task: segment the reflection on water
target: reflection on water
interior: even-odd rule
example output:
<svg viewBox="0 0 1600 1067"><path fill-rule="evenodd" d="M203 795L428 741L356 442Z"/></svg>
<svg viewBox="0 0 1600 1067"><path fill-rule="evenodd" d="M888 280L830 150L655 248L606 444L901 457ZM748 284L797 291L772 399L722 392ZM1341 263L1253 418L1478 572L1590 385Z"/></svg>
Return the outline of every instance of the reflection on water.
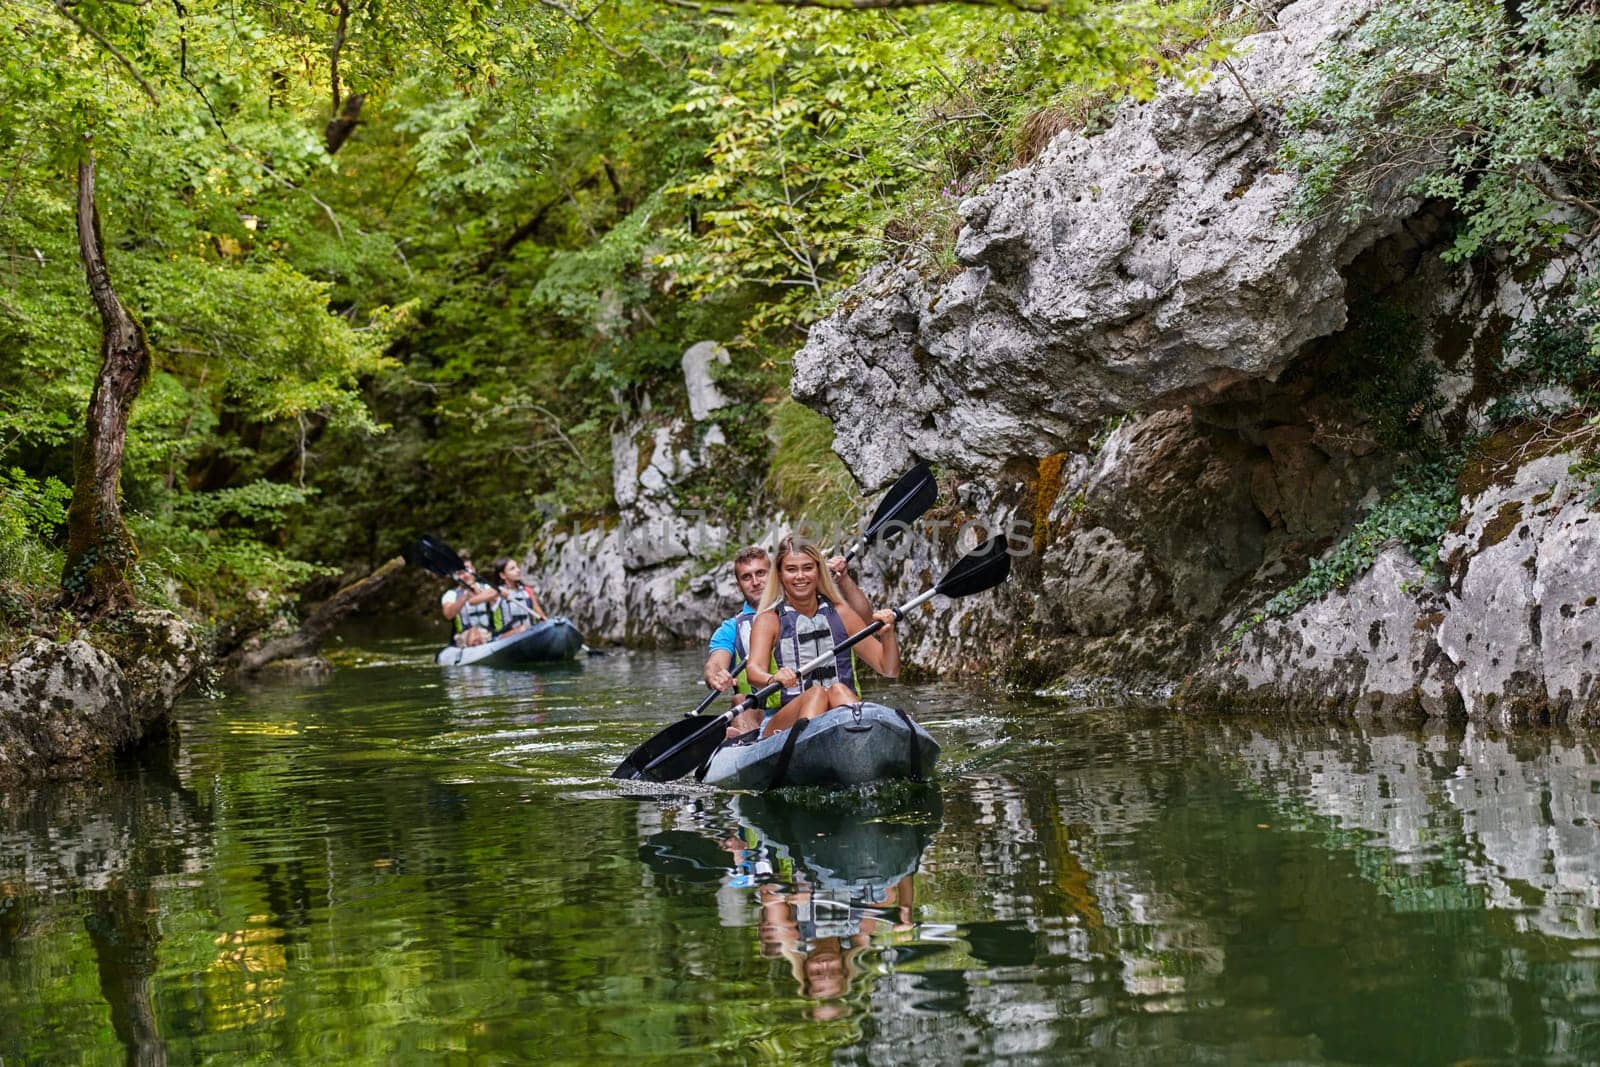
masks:
<svg viewBox="0 0 1600 1067"><path fill-rule="evenodd" d="M833 1001L849 994L854 978L893 966L894 946L915 943L929 934L916 921L915 877L922 855L939 826L941 809L937 789L918 789L887 804L874 801L844 803L826 797L740 796L723 823L701 811L688 813L687 821L702 824L696 830L664 829L646 837L639 857L657 873L689 882L712 882L719 886L719 913L733 926L750 905L740 894L754 898L761 956L786 961L802 998ZM813 1009L815 1019L835 1019L843 1014L836 1004Z"/></svg>
<svg viewBox="0 0 1600 1067"><path fill-rule="evenodd" d="M368 641L340 652L341 671L319 686L278 686L182 706L182 743L101 782L0 796L0 1061L9 1062L695 1062L1091 1062L1452 1063L1469 1060L1578 1063L1600 1061L1600 768L1592 739L1554 732L1513 739L1477 728L1400 731L1233 720L1179 720L1139 709L1081 709L931 687L885 687L883 696L916 708L949 757L939 787L855 798L726 796L687 784L622 791L606 776L622 754L694 703L697 656L620 654L534 674L435 669L428 643Z"/></svg>

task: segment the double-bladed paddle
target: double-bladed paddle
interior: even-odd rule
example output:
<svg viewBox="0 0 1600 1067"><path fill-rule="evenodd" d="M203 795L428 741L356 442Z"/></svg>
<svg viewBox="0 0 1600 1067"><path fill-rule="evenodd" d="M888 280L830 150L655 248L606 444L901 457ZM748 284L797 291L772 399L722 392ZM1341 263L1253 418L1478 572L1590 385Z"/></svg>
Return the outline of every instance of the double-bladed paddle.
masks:
<svg viewBox="0 0 1600 1067"><path fill-rule="evenodd" d="M927 461L922 461L896 481L888 491L860 536L845 554L846 564L886 534L900 532L889 527L908 528L931 507L937 497L937 484ZM703 713L724 690L713 690L695 709L685 714L684 719L690 719ZM741 659L731 667L729 673L736 677L747 666L747 657Z"/></svg>
<svg viewBox="0 0 1600 1067"><path fill-rule="evenodd" d="M692 771L724 741L726 726L738 712L749 706L758 706L782 687L776 680L749 695L743 702L716 716L698 716L678 720L641 745L616 768L611 777L622 779L645 779L657 782L673 781ZM1004 536L996 535L960 559L933 587L893 610L896 620L903 619L908 613L938 594L953 599L980 593L1003 583L1009 575L1011 561ZM829 651L802 665L797 673L804 676L832 662L837 654L876 634L885 624L876 620Z"/></svg>

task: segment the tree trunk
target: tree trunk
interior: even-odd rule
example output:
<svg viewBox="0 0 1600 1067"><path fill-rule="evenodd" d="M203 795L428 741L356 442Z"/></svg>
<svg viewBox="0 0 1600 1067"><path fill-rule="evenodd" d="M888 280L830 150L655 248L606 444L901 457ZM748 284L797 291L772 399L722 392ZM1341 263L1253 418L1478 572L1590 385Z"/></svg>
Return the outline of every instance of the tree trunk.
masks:
<svg viewBox="0 0 1600 1067"><path fill-rule="evenodd" d="M327 123L325 130L325 150L331 155L337 153L342 146L360 123L359 115L364 102L365 94L353 94L344 100L341 110Z"/></svg>
<svg viewBox="0 0 1600 1067"><path fill-rule="evenodd" d="M275 661L317 654L321 644L338 622L370 601L388 581L404 569L404 558L396 557L361 579L341 588L311 612L302 626L292 634L267 640L257 647L240 649L229 657L228 666L237 673L250 674Z"/></svg>
<svg viewBox="0 0 1600 1067"><path fill-rule="evenodd" d="M89 291L102 320L101 367L89 402L86 439L75 457L73 494L68 512L68 545L62 583L65 605L81 616L91 618L132 604L133 598L127 575L137 552L121 515L120 474L131 408L150 371L150 356L143 328L118 299L108 274L95 198L95 162L89 153L78 166L76 218L80 249Z"/></svg>

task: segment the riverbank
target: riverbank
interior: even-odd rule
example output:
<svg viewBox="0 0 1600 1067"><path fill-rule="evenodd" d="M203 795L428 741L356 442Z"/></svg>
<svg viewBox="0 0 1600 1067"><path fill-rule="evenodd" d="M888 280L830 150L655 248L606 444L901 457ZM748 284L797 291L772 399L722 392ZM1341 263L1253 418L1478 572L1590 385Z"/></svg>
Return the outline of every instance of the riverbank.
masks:
<svg viewBox="0 0 1600 1067"><path fill-rule="evenodd" d="M191 627L172 613L145 610L113 613L63 641L35 635L22 639L0 670L0 789L28 780L79 780L107 773L112 756L161 736L169 725L174 703L203 665L203 653Z"/></svg>

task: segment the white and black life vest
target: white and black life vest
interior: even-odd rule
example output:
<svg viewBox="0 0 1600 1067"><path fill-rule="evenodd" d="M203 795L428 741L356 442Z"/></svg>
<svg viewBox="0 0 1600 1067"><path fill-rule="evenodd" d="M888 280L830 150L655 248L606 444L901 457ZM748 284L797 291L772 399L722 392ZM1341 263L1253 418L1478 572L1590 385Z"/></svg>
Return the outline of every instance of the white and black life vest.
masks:
<svg viewBox="0 0 1600 1067"><path fill-rule="evenodd" d="M491 602L476 603L464 603L452 622L453 632L459 634L472 627L490 628L492 624ZM469 598L477 592L476 588L457 586L456 598Z"/></svg>
<svg viewBox="0 0 1600 1067"><path fill-rule="evenodd" d="M535 613L530 595L531 587L524 582L512 587L500 586L500 598L495 611L495 630L498 634L520 623L531 625L539 620L539 616Z"/></svg>
<svg viewBox="0 0 1600 1067"><path fill-rule="evenodd" d="M802 665L843 645L849 635L836 609L826 598L819 595L816 615L804 617L786 602L778 606L779 632L774 648L775 667L787 667L798 673ZM798 696L805 688L839 682L858 692L853 652L848 648L835 652L832 664L824 665L801 679L799 688L782 690L782 702L786 703Z"/></svg>

